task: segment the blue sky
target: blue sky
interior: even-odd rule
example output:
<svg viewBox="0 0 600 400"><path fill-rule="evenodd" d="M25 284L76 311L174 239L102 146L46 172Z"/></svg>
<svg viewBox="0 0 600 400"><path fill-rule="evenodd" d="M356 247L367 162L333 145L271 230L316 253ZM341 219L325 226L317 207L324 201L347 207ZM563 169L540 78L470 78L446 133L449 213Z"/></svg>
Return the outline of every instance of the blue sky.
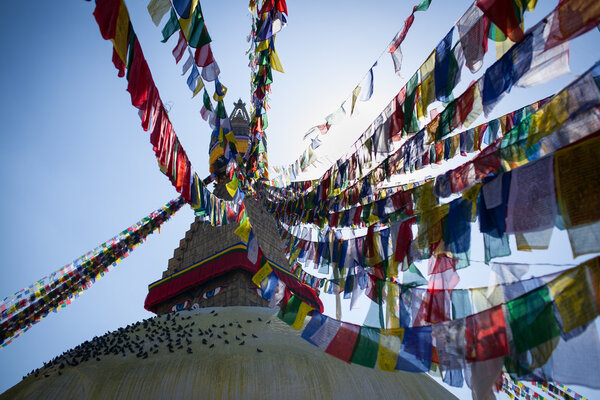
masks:
<svg viewBox="0 0 600 400"><path fill-rule="evenodd" d="M125 80L118 77L111 61L111 44L102 39L92 15L94 4L79 0L55 2L6 0L0 3L0 89L0 109L4 112L1 154L5 166L0 172L0 205L4 211L0 247L4 259L0 271L0 297L8 296L82 255L178 195L159 170L146 133L142 131L136 110L131 106ZM287 164L294 161L305 147L301 137L310 127L319 124L345 100L402 25L416 1L289 2L288 26L277 36L277 48L286 74L275 73L267 131L271 164ZM184 208L156 234L68 307L47 317L0 352L0 393L19 381L21 376L62 352L94 336L153 315L142 309L148 283L159 278L194 217L188 206ZM375 92L371 102L359 104L359 115L329 133L324 142L333 159L367 127L470 5L471 1L433 1L429 11L415 15L415 22L402 47L404 55L403 78L396 77L387 54L375 69ZM160 44L161 36L145 10L146 2L128 2L131 18L164 103L171 107L170 116L176 131L200 176L208 175L208 149L210 129L200 116L201 98L193 99L171 54L177 38ZM245 0L221 2L202 2L215 56L222 70L221 80L229 89L226 99L228 112L239 97L248 102L250 88L246 36L249 32L250 18ZM571 47L572 74L532 90L514 90L497 107L492 118L554 93L596 61L599 35L595 30L574 41ZM541 19L557 2L543 0L536 11L526 16L527 27ZM558 237L544 259L568 258ZM462 85L477 77L465 71ZM480 281L486 282L485 270Z"/></svg>

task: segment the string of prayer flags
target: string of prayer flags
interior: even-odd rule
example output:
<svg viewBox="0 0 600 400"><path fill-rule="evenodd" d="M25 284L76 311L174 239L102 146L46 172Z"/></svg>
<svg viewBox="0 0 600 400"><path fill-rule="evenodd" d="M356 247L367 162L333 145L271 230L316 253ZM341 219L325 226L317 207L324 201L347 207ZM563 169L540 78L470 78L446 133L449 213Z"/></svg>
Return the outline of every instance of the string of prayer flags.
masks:
<svg viewBox="0 0 600 400"><path fill-rule="evenodd" d="M238 212L239 204L218 199L210 193L194 171L187 155L176 134L161 100L138 40L130 24L126 7L122 0L104 0L98 2L94 13L103 37L113 40L113 61L120 60L120 56L115 56L120 45L116 38L120 33L119 26L126 25L129 33L128 45L125 49L127 65L115 63L121 77L126 75L128 81L127 90L131 94L132 104L140 110L142 129L151 132L150 138L160 169L170 180L183 199L192 205L197 215L206 217L215 225L228 224L227 218L223 218L228 208ZM221 134L230 132L231 128L225 114L224 119L215 119L215 126ZM192 79L188 82L190 87L196 85L194 88L199 90L192 71Z"/></svg>
<svg viewBox="0 0 600 400"><path fill-rule="evenodd" d="M401 70L402 59L402 55L400 47L414 21L414 13L418 11L427 11L431 3L431 0L422 0L419 4L414 6L411 14L405 21L402 30L397 33L395 38L392 41L389 47L388 51L391 55L394 65L395 73L399 75Z"/></svg>
<svg viewBox="0 0 600 400"><path fill-rule="evenodd" d="M66 266L10 297L0 303L0 345L4 347L11 343L13 339L19 336L33 325L48 315L50 311L55 311L71 303L72 299L91 287L93 283L114 267L136 247L180 209L185 202L181 196L153 212L111 239L82 256Z"/></svg>
<svg viewBox="0 0 600 400"><path fill-rule="evenodd" d="M249 6L252 16L252 27L249 38L251 42L250 55L252 107L250 127L251 136L250 147L245 156L246 165L245 172L250 182L255 182L261 179L269 179L269 174L264 131L268 125L266 112L269 108L267 95L271 90L271 85L273 81L272 70L283 73L283 68L276 51L275 42L276 36L286 24L288 12L286 0L266 0L260 1L250 0Z"/></svg>
<svg viewBox="0 0 600 400"><path fill-rule="evenodd" d="M211 38L208 32L199 1L185 1L172 5L170 18L163 29L163 42L167 41L170 36L179 30L179 40L173 51L176 63L180 61L187 49L189 56L182 69L184 76L191 67L191 72L187 79L187 84L195 97L205 86L204 81L215 82L215 91L214 96L217 106L215 110L204 95L201 113L204 120L208 121L213 131L209 148L210 173L215 173L221 164L228 165L235 165L241 161L235 136L228 134L231 132L230 125L223 101L227 88L219 82L220 69L214 57L210 46ZM164 7L153 3L148 12L153 17L157 7Z"/></svg>
<svg viewBox="0 0 600 400"><path fill-rule="evenodd" d="M359 188L364 182L374 182L372 178L384 179L396 173L421 168L428 162L438 162L448 157L461 146L461 153L479 150L484 142L490 143L504 134L502 141L483 152L474 163L468 163L446 174L451 178L452 193L461 192L475 183L475 179L480 179L500 167L499 158L495 155L498 151L507 169L521 165L534 155L526 155L522 138L527 138L527 143L534 141L536 137L544 137L541 132L553 133L560 128L565 130L574 141L594 132L595 121L591 116L595 111L586 111L590 116L583 115L565 125L567 115L578 116L578 110L588 110L599 102L598 89L593 78L597 73L595 65L585 74L555 96L549 102L545 99L485 124L444 140L444 143L428 144L421 142L418 135L410 139L368 174L355 182L349 182L342 187L342 191L336 192L331 186L332 180L323 179L306 187L314 191L327 194L327 209L334 210L350 201L356 202L359 198L352 200L352 188ZM297 204L297 209L301 210L298 200L312 192L287 194L287 206ZM566 145L550 138L542 146L562 147ZM427 155L434 150L437 155L421 159L413 149ZM327 173L335 175L338 167L334 165ZM287 221L294 213L278 216ZM578 126L582 130L575 134L572 127ZM417 142L421 146L421 150L413 148ZM359 172L361 160L356 159ZM277 213L277 209L271 204L270 208ZM544 149L545 155L552 151ZM488 161L494 163L487 166ZM556 142L557 146L549 144ZM555 118L558 112L559 119Z"/></svg>
<svg viewBox="0 0 600 400"><path fill-rule="evenodd" d="M522 41L513 45L505 55L488 69L482 78L467 91L457 98L450 106L454 106L454 117L449 110L444 114L445 118L439 128L440 119L436 118L427 126L428 132L436 132L437 139L449 133L448 128L455 128L464 115L454 118L458 114L455 107L461 103L473 104L473 111L462 125L467 126L480 114L482 107L487 115L504 94L514 85L526 87L531 85L544 83L561 75L568 71L568 40L584 33L588 30L587 22L594 20L600 23L600 18L596 14L596 6L592 0L570 0L559 4L548 16L523 35ZM398 135L396 119L400 117L404 122L405 132L416 132L418 128L413 117L416 96L416 114L419 119L424 118L428 105L433 101L430 93L435 84L435 93L444 98L450 95L460 76L458 67L473 55L465 55L465 49L470 48L461 42L448 51L452 43L448 36L438 46L442 46L446 56L441 57L434 51L420 69L421 81L409 82L398 95L404 104L401 115L393 114L390 132L390 139ZM577 34L563 39L550 41L547 34L555 27L555 19L560 19L562 25L568 26ZM468 10L465 17L470 13L469 19L486 21L487 16L477 7ZM465 28L457 23L458 37L464 36ZM438 71L436 81L430 74L434 69ZM364 139L368 132L357 143L369 143ZM391 104L387 107L399 111L398 107ZM445 61L435 66L436 59ZM567 12L573 7L577 10L573 13ZM445 88L442 83L446 80L448 84ZM531 9L532 3L525 8ZM304 181L297 185L305 185ZM410 90L416 86L416 91ZM452 124L446 123L450 119ZM471 60L474 66L476 61Z"/></svg>
<svg viewBox="0 0 600 400"><path fill-rule="evenodd" d="M600 257L563 272L556 274L547 283L532 289L518 297L466 317L425 326L409 326L393 328L384 328L355 325L332 318L315 311L300 336L329 354L348 362L389 371L402 370L410 372L426 372L439 363L445 382L455 386L461 386L464 380L480 394L489 390L504 362L511 379L531 379L533 369L544 367L544 379L597 387L597 382L591 368L589 373L571 373L578 370L567 358L568 350L580 355L579 348L587 349L587 353L581 353L582 358L590 359L589 366L598 364L596 355L600 353L600 343L595 325L587 323L597 316L597 306L593 304L600 291L590 278L598 274ZM574 312L580 331L579 335L566 341L561 338L558 345L552 343L560 334L557 322L564 311L566 316ZM297 300L290 299L289 306L279 316L290 324L296 322L301 303ZM579 280L587 281L588 286L581 294L584 300L577 299L574 295ZM544 382L545 386L554 385L566 392L572 393L563 384ZM519 357L521 369L515 369L515 357ZM529 361L523 358L527 351L533 352ZM553 307L553 302L563 305L560 309ZM581 362L581 358L575 358L576 362Z"/></svg>

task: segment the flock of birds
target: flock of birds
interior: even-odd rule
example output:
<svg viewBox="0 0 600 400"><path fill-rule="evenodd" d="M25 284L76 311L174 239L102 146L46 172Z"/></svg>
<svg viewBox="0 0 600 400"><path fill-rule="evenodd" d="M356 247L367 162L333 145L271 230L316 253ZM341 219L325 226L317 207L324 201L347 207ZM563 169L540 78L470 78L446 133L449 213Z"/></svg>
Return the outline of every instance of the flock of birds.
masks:
<svg viewBox="0 0 600 400"><path fill-rule="evenodd" d="M251 344L253 340L259 338L255 333L245 334L243 324L250 324L254 321L248 318L245 322L237 320L226 322L220 321L216 318L208 326L201 327L196 325L195 321L189 321L193 315L183 316L176 312L143 320L85 342L45 363L43 367L33 370L22 379L32 376L37 378L41 376L47 378L54 374L62 375L63 369L91 361L99 362L106 357L134 355L138 358L145 359L161 352L175 353L184 349L187 354L193 354L194 343L200 343L209 350L214 348L216 344L245 346ZM259 317L253 322L271 324L270 319L265 322ZM211 317L218 317L218 311L210 310ZM263 352L260 348L256 347L258 354Z"/></svg>

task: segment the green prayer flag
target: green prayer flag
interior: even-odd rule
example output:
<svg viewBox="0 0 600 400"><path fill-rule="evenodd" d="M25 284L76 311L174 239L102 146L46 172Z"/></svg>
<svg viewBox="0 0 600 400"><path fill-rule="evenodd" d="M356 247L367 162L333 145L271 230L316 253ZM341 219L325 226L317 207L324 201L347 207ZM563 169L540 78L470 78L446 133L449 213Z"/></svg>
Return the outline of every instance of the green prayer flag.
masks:
<svg viewBox="0 0 600 400"><path fill-rule="evenodd" d="M424 277L414 263L411 263L409 267L406 271L403 271L402 280L402 285L410 287L416 287L424 285L427 285L428 281Z"/></svg>
<svg viewBox="0 0 600 400"><path fill-rule="evenodd" d="M450 133L452 129L451 126L455 111L455 101L451 101L440 114L439 123L435 135L435 141L437 142L441 140L444 136Z"/></svg>
<svg viewBox="0 0 600 400"><path fill-rule="evenodd" d="M416 7L414 11L427 11L430 5L432 0L422 0L420 4Z"/></svg>
<svg viewBox="0 0 600 400"><path fill-rule="evenodd" d="M203 104L207 111L212 111L212 105L210 99L210 97L205 87L203 95Z"/></svg>
<svg viewBox="0 0 600 400"><path fill-rule="evenodd" d="M379 348L379 343L380 329L378 328L364 326L360 328L360 334L354 348L350 361L352 363L361 365L370 368L374 368L377 360Z"/></svg>
<svg viewBox="0 0 600 400"><path fill-rule="evenodd" d="M209 35L204 22L203 16L199 2L194 12L193 17L191 24L189 36L188 41L189 46L195 48L199 48L211 42L210 34Z"/></svg>
<svg viewBox="0 0 600 400"><path fill-rule="evenodd" d="M411 78L406 85L406 93L407 93L404 104L404 113L405 117L404 122L404 130L409 133L414 133L419 130L417 118L415 111L415 101L417 92L418 82L418 70Z"/></svg>
<svg viewBox="0 0 600 400"><path fill-rule="evenodd" d="M543 286L505 304L509 312L509 321L512 331L514 344L518 353L531 349L552 339L560 335L560 330L555 317L553 305L549 290L547 286Z"/></svg>
<svg viewBox="0 0 600 400"><path fill-rule="evenodd" d="M173 8L171 8L170 18L169 19L165 25L162 30L163 39L161 42L165 43L172 35L180 29L178 18Z"/></svg>
<svg viewBox="0 0 600 400"><path fill-rule="evenodd" d="M129 75L133 61L135 44L136 36L132 29L131 28L131 33L129 36L129 47L127 63L127 70L126 79L129 80Z"/></svg>
<svg viewBox="0 0 600 400"><path fill-rule="evenodd" d="M227 115L225 107L223 102L222 100L217 103L216 112L216 114L218 118L223 119L227 118Z"/></svg>
<svg viewBox="0 0 600 400"><path fill-rule="evenodd" d="M298 297L292 296L289 300L287 304L281 308L278 314L278 318L279 318L283 321L289 325L291 325L295 322L300 306L302 302Z"/></svg>

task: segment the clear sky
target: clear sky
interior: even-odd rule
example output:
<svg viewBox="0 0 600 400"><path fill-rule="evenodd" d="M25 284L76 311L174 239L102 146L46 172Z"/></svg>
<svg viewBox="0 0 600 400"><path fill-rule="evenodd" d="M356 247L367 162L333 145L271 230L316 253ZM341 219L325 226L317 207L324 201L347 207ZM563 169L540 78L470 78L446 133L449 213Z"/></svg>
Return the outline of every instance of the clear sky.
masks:
<svg viewBox="0 0 600 400"><path fill-rule="evenodd" d="M54 2L5 0L0 3L0 108L3 112L0 155L6 165L0 172L2 220L0 298L6 297L77 258L178 195L168 180L159 170L146 132L141 129L136 110L131 106L125 79L119 78L111 62L111 44L102 39L92 14L95 4L79 0ZM277 48L286 74L274 73L267 134L271 164L290 164L306 147L301 138L310 127L324 122L324 117L338 108L388 44L418 1L344 1L326 2L316 1L289 2L288 26L277 36ZM193 212L186 206L156 234L72 304L45 319L0 352L0 393L19 381L23 375L66 350L95 336L153 315L142 308L148 284L158 279L193 219ZM415 22L402 46L404 56L403 77L395 76L388 54L383 57L375 71L375 92L370 102L358 104L359 115L332 130L325 139L324 150L334 160L375 118L472 2L434 0L429 11L415 15ZM145 9L147 1L128 1L131 18L164 103L171 107L170 118L199 176L208 175L208 148L210 129L200 116L201 98L191 99L191 94L171 53L177 37L163 45L159 28L154 27ZM251 27L246 0L202 2L214 54L221 68L221 82L229 88L226 100L228 112L239 97L248 103L250 88L246 38ZM532 90L515 90L496 107L493 118L554 93L597 60L599 33L595 30L574 41L571 48L572 74ZM526 25L530 27L554 7L557 1L541 1L536 12L526 15ZM569 249L556 239L546 259L567 257ZM464 70L461 88L480 75L473 75Z"/></svg>

